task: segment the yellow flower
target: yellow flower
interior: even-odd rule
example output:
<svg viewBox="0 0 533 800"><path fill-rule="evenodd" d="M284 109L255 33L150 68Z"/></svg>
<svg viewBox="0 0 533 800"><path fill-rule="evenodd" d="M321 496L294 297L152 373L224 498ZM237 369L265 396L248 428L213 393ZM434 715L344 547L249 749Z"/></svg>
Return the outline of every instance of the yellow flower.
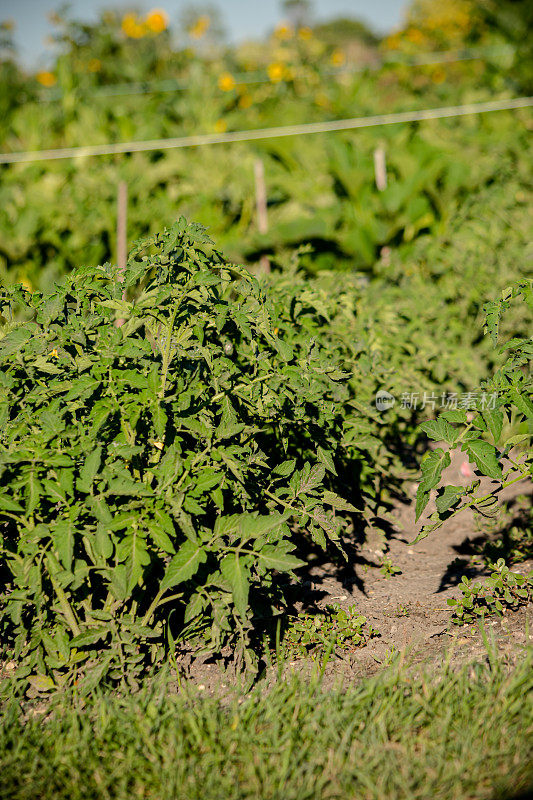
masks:
<svg viewBox="0 0 533 800"><path fill-rule="evenodd" d="M158 9L152 10L146 15L145 22L146 27L152 32L157 34L163 32L168 26L168 15L164 10Z"/></svg>
<svg viewBox="0 0 533 800"><path fill-rule="evenodd" d="M249 108L252 104L252 98L250 94L246 93L245 93L240 96L238 103L240 109L245 109Z"/></svg>
<svg viewBox="0 0 533 800"><path fill-rule="evenodd" d="M58 352L56 348L55 348L49 353L50 358L57 358L58 356Z"/></svg>
<svg viewBox="0 0 533 800"><path fill-rule="evenodd" d="M162 442L158 441L154 441L153 445L155 445L153 446L159 450L162 450L164 446L164 445Z"/></svg>
<svg viewBox="0 0 533 800"><path fill-rule="evenodd" d="M400 41L400 37L398 33L391 35L385 39L384 44L387 49L395 50L399 48Z"/></svg>
<svg viewBox="0 0 533 800"><path fill-rule="evenodd" d="M29 292L33 292L33 286L29 280L25 277L23 277L20 281L21 285Z"/></svg>
<svg viewBox="0 0 533 800"><path fill-rule="evenodd" d="M36 76L37 81L42 85L46 87L52 87L56 82L56 78L52 72L46 71L40 71Z"/></svg>
<svg viewBox="0 0 533 800"><path fill-rule="evenodd" d="M227 123L224 119L220 119L218 120L217 120L214 127L216 132L219 133L224 133L227 129Z"/></svg>
<svg viewBox="0 0 533 800"><path fill-rule="evenodd" d="M282 40L287 40L291 38L293 34L293 30L291 26L285 23L280 23L276 28L274 34L277 39Z"/></svg>
<svg viewBox="0 0 533 800"><path fill-rule="evenodd" d="M200 15L197 19L193 26L189 30L188 32L191 37L195 39L199 39L203 37L209 28L210 26L210 19L208 15Z"/></svg>
<svg viewBox="0 0 533 800"><path fill-rule="evenodd" d="M313 35L312 29L310 27L304 26L306 27L303 27L298 30L298 34L299 38L305 41L307 41L311 39Z"/></svg>
<svg viewBox="0 0 533 800"><path fill-rule="evenodd" d="M331 63L336 66L340 66L344 64L346 59L345 60L345 55L343 51L337 49L332 53L331 58Z"/></svg>
<svg viewBox="0 0 533 800"><path fill-rule="evenodd" d="M283 64L279 62L274 62L268 65L267 72L269 78L271 82L276 83L282 81L284 76L285 68Z"/></svg>
<svg viewBox="0 0 533 800"><path fill-rule="evenodd" d="M230 73L226 72L221 74L218 81L218 85L221 90L226 92L231 91L235 88L236 83L234 77Z"/></svg>
<svg viewBox="0 0 533 800"><path fill-rule="evenodd" d="M91 72L96 72L100 71L102 65L100 59L96 58L91 58L88 64L88 71Z"/></svg>
<svg viewBox="0 0 533 800"><path fill-rule="evenodd" d="M137 15L133 13L129 13L124 16L121 25L122 30L129 38L141 38L145 32L144 26L138 22Z"/></svg>
<svg viewBox="0 0 533 800"><path fill-rule="evenodd" d="M418 44L422 43L424 41L424 37L423 33L419 30L415 28L409 30L407 34L407 38L413 43Z"/></svg>

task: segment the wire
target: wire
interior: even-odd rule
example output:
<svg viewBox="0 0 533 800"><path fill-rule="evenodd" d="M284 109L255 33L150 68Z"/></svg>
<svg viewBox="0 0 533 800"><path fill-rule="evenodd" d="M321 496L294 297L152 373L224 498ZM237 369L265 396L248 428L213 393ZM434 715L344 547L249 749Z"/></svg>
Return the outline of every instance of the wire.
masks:
<svg viewBox="0 0 533 800"><path fill-rule="evenodd" d="M207 134L182 137L72 147L55 149L8 153L0 153L0 164L21 163L128 153L181 148L285 137L298 135L358 129L385 125L445 118L484 113L494 111L519 109L533 106L533 97L521 97L512 99L481 102L462 105L369 116L347 119L259 129L246 130L217 134Z"/></svg>

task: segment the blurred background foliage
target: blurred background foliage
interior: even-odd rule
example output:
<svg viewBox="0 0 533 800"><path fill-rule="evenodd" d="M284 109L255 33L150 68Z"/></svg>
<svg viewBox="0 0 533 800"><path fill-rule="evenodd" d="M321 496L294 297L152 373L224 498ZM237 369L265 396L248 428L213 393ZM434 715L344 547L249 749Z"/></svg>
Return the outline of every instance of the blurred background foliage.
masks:
<svg viewBox="0 0 533 800"><path fill-rule="evenodd" d="M1 24L0 150L8 152L181 136L302 123L509 97L531 88L531 45L525 32L531 21L531 4L521 0L447 0L414 0L401 29L381 39L358 20L337 19L314 25L312 4L303 0L285 0L280 24L265 40L228 45L223 18L215 5L187 6L175 27L161 8L147 12L104 10L95 23L81 22L61 11L54 14L56 58L47 70L32 74L18 63L9 22ZM116 259L116 199L119 180L128 183L128 234L130 242L172 223L180 214L207 225L219 245L232 259L253 265L266 255L274 267L283 265L292 251L309 242L312 248L300 261L309 272L323 269L362 270L372 275L391 251L410 252L417 239L429 233L442 234L470 192L491 184L500 172L525 161L530 114L523 111L337 133L195 148L0 166L0 278L8 284L23 280L29 287L44 288L79 263L94 264ZM256 218L253 165L259 156L264 162L268 203L268 231L259 234ZM385 149L388 185L380 192L375 186L374 154L377 147Z"/></svg>

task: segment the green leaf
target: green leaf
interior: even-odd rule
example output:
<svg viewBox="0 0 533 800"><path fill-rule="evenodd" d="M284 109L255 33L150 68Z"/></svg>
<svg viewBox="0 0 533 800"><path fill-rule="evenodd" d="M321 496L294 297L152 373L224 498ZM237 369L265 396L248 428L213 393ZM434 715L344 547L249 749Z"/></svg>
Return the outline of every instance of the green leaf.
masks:
<svg viewBox="0 0 533 800"><path fill-rule="evenodd" d="M436 507L439 513L442 514L446 512L449 508L453 506L460 497L464 495L466 491L464 487L451 485L447 485L440 492L436 499Z"/></svg>
<svg viewBox="0 0 533 800"><path fill-rule="evenodd" d="M317 456L319 460L326 468L331 474L338 475L335 468L331 451L325 451L320 445L317 449Z"/></svg>
<svg viewBox="0 0 533 800"><path fill-rule="evenodd" d="M294 489L294 493L295 497L305 494L316 488L322 483L325 473L325 466L322 464L316 464L312 467L307 463L301 471L294 474L291 480L291 485Z"/></svg>
<svg viewBox="0 0 533 800"><path fill-rule="evenodd" d="M111 571L109 579L109 588L116 600L121 602L127 599L128 591L128 580L126 566L123 564L117 564Z"/></svg>
<svg viewBox="0 0 533 800"><path fill-rule="evenodd" d="M126 558L126 572L128 583L128 593L130 593L135 585L137 585L143 576L144 570L150 562L150 556L147 550L147 546L146 541L140 530L134 528L131 534L127 535L118 544L116 548L116 556L118 561L124 561ZM102 538L100 540L106 548L104 537L105 533L102 527L100 529ZM108 543L112 546L112 542Z"/></svg>
<svg viewBox="0 0 533 800"><path fill-rule="evenodd" d="M272 470L273 474L279 475L283 477L287 477L291 475L294 471L296 464L296 459L290 459L292 460L287 460L278 465Z"/></svg>
<svg viewBox="0 0 533 800"><path fill-rule="evenodd" d="M165 439L165 437L167 422L167 415L159 403L155 408L153 414L154 428L158 438L162 443Z"/></svg>
<svg viewBox="0 0 533 800"><path fill-rule="evenodd" d="M101 459L101 447L98 446L88 454L80 471L77 483L77 487L80 491L89 493L95 477L99 471Z"/></svg>
<svg viewBox="0 0 533 800"><path fill-rule="evenodd" d="M23 513L24 511L23 507L20 504L4 495L0 495L0 510Z"/></svg>
<svg viewBox="0 0 533 800"><path fill-rule="evenodd" d="M494 446L480 439L475 439L464 443L462 448L476 464L481 473L486 476L499 481L503 481L503 477Z"/></svg>
<svg viewBox="0 0 533 800"><path fill-rule="evenodd" d="M36 477L34 469L32 470L28 478L27 487L27 498L26 513L29 515L33 514L43 493L43 487Z"/></svg>
<svg viewBox="0 0 533 800"><path fill-rule="evenodd" d="M63 489L60 484L52 481L48 479L43 479L42 484L46 494L54 503L61 502L62 504L66 503L66 498L65 493Z"/></svg>
<svg viewBox="0 0 533 800"><path fill-rule="evenodd" d="M188 539L179 549L168 565L160 585L160 591L164 592L173 587L183 583L193 577L199 569L200 565L206 561L207 557L205 551L196 543Z"/></svg>
<svg viewBox="0 0 533 800"><path fill-rule="evenodd" d="M221 483L223 479L223 474L211 468L203 469L195 479L195 484L193 493L197 498Z"/></svg>
<svg viewBox="0 0 533 800"><path fill-rule="evenodd" d="M357 509L353 505L346 501L338 495L328 490L325 490L322 495L322 500L324 504L329 505L338 510L342 511L357 512Z"/></svg>
<svg viewBox="0 0 533 800"><path fill-rule="evenodd" d="M299 559L291 554L280 548L272 545L266 545L258 554L258 559L266 568L276 570L280 572L285 572L294 570L305 565L305 562Z"/></svg>
<svg viewBox="0 0 533 800"><path fill-rule="evenodd" d="M417 492L416 498L415 517L415 521L418 521L426 506L429 501L430 497L430 492L422 490L419 485Z"/></svg>
<svg viewBox="0 0 533 800"><path fill-rule="evenodd" d="M94 644L106 637L109 633L109 628L106 626L102 626L95 629L91 629L84 631L76 636L71 641L71 647L76 648L85 647L89 645Z"/></svg>
<svg viewBox="0 0 533 800"><path fill-rule="evenodd" d="M168 554L175 554L176 550L170 538L163 528L155 522L149 519L146 524L151 537L155 545Z"/></svg>
<svg viewBox="0 0 533 800"><path fill-rule="evenodd" d="M109 496L115 495L118 496L129 496L134 497L149 496L153 493L146 485L125 477L120 477L109 481L106 493Z"/></svg>
<svg viewBox="0 0 533 800"><path fill-rule="evenodd" d="M273 512L268 515L244 514L240 515L237 519L239 531L243 541L264 535L277 529L285 522L288 517L288 513L281 514L277 512Z"/></svg>
<svg viewBox="0 0 533 800"><path fill-rule="evenodd" d="M444 441L450 445L453 445L457 439L458 433L446 419L441 416L435 420L430 420L421 424L420 427L428 436L430 438L436 441Z"/></svg>
<svg viewBox="0 0 533 800"><path fill-rule="evenodd" d="M533 404L528 397L519 393L517 389L513 387L508 393L511 400L519 411L525 415L529 419L533 420Z"/></svg>
<svg viewBox="0 0 533 800"><path fill-rule="evenodd" d="M74 522L70 521L62 521L58 522L52 532L52 538L59 558L64 568L69 572L72 568L72 564L74 548L75 528Z"/></svg>
<svg viewBox="0 0 533 800"><path fill-rule="evenodd" d="M503 412L498 409L493 410L491 409L484 409L482 414L488 429L493 437L495 444L497 444L501 435L503 424Z"/></svg>
<svg viewBox="0 0 533 800"><path fill-rule="evenodd" d="M104 560L108 560L112 555L114 550L113 543L104 525L100 524L97 527L95 536L94 549L97 555Z"/></svg>
<svg viewBox="0 0 533 800"><path fill-rule="evenodd" d="M278 338L276 338L274 343L277 351L283 360L283 361L288 362L292 359L293 355L293 348L289 344Z"/></svg>
<svg viewBox="0 0 533 800"><path fill-rule="evenodd" d="M237 553L230 553L223 558L220 567L223 577L227 580L230 585L234 604L237 611L242 618L246 618L248 603L249 586L248 571L245 565L244 559Z"/></svg>
<svg viewBox="0 0 533 800"><path fill-rule="evenodd" d="M94 690L102 681L109 669L110 664L116 656L115 652L105 653L100 655L97 665L90 669L84 671L83 678L78 681L77 690L81 696L85 696Z"/></svg>
<svg viewBox="0 0 533 800"><path fill-rule="evenodd" d="M62 432L65 428L65 424L62 418L55 412L48 408L46 408L41 415L40 418L41 427L48 438L53 438Z"/></svg>
<svg viewBox="0 0 533 800"><path fill-rule="evenodd" d="M450 409L441 413L440 416L450 423L467 423L467 415L465 410L459 409Z"/></svg>
<svg viewBox="0 0 533 800"><path fill-rule="evenodd" d="M87 498L86 502L97 520L102 523L109 525L113 522L113 517L107 504L103 496L101 494L96 496L91 496Z"/></svg>
<svg viewBox="0 0 533 800"><path fill-rule="evenodd" d="M521 443L528 439L532 438L533 434L531 433L521 434L515 435L505 440L504 445L505 450L510 447Z"/></svg>
<svg viewBox="0 0 533 800"><path fill-rule="evenodd" d="M205 606L205 597L199 593L195 593L191 598L185 610L184 615L184 620L185 624L189 623L192 620L199 616L203 610Z"/></svg>
<svg viewBox="0 0 533 800"><path fill-rule="evenodd" d="M435 487L439 483L443 470L449 466L451 462L449 453L444 451L440 447L433 451L429 451L424 457L421 463L422 477L418 490L422 493L428 492Z"/></svg>
<svg viewBox="0 0 533 800"><path fill-rule="evenodd" d="M23 325L25 326L18 327L6 334L0 341L0 356L5 358L19 352L33 335L33 328L28 325Z"/></svg>

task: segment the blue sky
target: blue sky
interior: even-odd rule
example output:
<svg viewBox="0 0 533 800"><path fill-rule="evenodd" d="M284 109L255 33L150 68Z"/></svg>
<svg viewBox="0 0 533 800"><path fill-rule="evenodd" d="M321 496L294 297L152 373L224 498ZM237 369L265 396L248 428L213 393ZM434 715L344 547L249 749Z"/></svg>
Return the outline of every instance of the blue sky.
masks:
<svg viewBox="0 0 533 800"><path fill-rule="evenodd" d="M30 66L45 65L50 48L45 43L46 38L53 30L47 19L49 12L57 9L62 3L51 0L0 0L0 19L12 19L16 26L16 41L21 59ZM211 0L221 10L228 33L233 40L239 40L260 35L272 28L282 17L280 0ZM321 0L314 0L315 19L325 19L342 14L360 18L380 32L388 31L400 22L407 4L406 0ZM72 13L79 18L91 20L103 8L137 8L145 11L155 7L164 8L172 19L176 20L185 6L196 5L188 0L139 0L129 3L100 0L72 0L70 4Z"/></svg>

